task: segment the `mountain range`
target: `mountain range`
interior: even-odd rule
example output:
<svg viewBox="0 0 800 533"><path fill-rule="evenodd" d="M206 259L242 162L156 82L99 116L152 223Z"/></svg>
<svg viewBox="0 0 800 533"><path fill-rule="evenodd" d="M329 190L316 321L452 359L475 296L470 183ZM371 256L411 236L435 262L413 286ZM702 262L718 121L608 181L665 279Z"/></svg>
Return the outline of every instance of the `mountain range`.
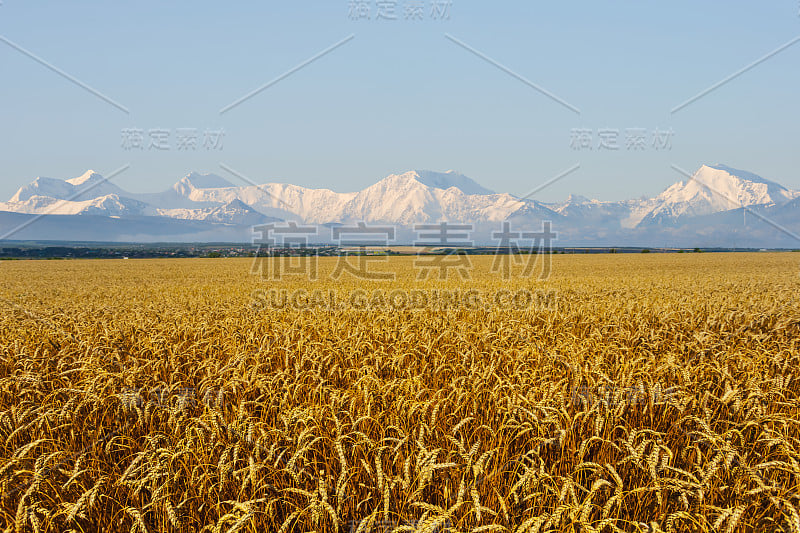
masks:
<svg viewBox="0 0 800 533"><path fill-rule="evenodd" d="M0 203L0 240L29 240L133 242L252 242L254 225L291 221L320 227L311 242L331 242L331 227L361 222L396 226L395 244L409 244L417 238L413 225L446 222L474 224L471 239L477 244L496 244L491 234L500 229L502 221L510 221L512 229L539 230L543 221L549 220L558 236L556 245L585 246L778 247L800 248L800 193L752 173L722 165L703 166L690 177L674 184L655 197L616 201L598 201L574 194L562 202L548 203L490 190L458 172L411 171L389 176L358 192L339 192L280 183L238 186L215 174L192 172L161 193L130 193L91 170L78 177L65 180L40 177L19 189L7 202Z"/></svg>

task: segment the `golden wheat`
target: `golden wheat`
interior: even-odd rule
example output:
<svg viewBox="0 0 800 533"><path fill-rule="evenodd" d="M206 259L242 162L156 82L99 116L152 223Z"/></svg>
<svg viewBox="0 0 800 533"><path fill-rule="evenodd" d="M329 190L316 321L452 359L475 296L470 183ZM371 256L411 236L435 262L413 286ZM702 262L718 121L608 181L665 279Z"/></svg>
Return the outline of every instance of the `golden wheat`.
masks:
<svg viewBox="0 0 800 533"><path fill-rule="evenodd" d="M800 531L800 282L797 253L554 256L551 279L543 283L523 276L505 280L490 271L492 258L473 257L471 279L417 280L412 258L393 258L379 267L399 274L392 283L347 279L311 282L300 276L269 283L251 275L248 260L36 261L3 262L0 277L0 524L7 531L411 532L686 531ZM305 305L264 306L263 290L320 290L345 306L312 301ZM481 305L465 305L450 297L457 290L493 295L524 290L548 296L521 306L506 298L485 297ZM438 295L437 306L403 307L389 305L397 289ZM346 305L358 290L383 292L363 306ZM319 259L321 279L335 268L337 258Z"/></svg>

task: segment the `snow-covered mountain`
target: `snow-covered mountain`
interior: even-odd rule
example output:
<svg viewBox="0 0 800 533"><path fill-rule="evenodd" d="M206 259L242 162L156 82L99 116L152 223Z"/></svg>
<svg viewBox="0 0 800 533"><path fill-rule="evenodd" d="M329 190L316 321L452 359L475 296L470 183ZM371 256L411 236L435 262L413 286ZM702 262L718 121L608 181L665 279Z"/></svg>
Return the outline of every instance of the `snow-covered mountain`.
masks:
<svg viewBox="0 0 800 533"><path fill-rule="evenodd" d="M362 191L341 193L326 189L311 189L289 184L272 183L256 186L236 187L232 186L190 187L178 190L190 201L211 204L238 200L267 215L287 219L299 219L307 223L323 223L358 221L408 224L435 221L443 217L448 220L465 220L502 217L523 205L509 195L496 195L465 176L453 172L439 173L427 171L412 171L398 175L391 175Z"/></svg>
<svg viewBox="0 0 800 533"><path fill-rule="evenodd" d="M55 197L38 195L30 196L26 201L16 201L12 200L6 203L0 203L0 210L12 212L45 215L55 214L62 215L85 215L120 216L156 215L156 210L146 203L130 198L122 197L118 194L113 193L86 200L73 199L86 195L68 196L66 200Z"/></svg>
<svg viewBox="0 0 800 533"><path fill-rule="evenodd" d="M492 194L495 192L480 185L473 180L457 172L451 170L444 173L436 172L425 170L418 170L410 173L415 180L429 187L446 190L446 189L455 188L469 195L487 195Z"/></svg>
<svg viewBox="0 0 800 533"><path fill-rule="evenodd" d="M278 219L264 215L237 199L220 206L194 209L177 208L173 209L157 209L158 215L170 218L203 221L224 224L229 224L245 226L250 226L278 221Z"/></svg>
<svg viewBox="0 0 800 533"><path fill-rule="evenodd" d="M676 183L655 197L612 202L590 199L573 193L563 202L547 204L505 193L495 193L458 172L412 171L390 175L359 191L347 192L309 188L283 183L238 186L217 175L192 172L161 193L129 193L92 171L68 180L38 178L18 190L8 202L0 203L0 211L30 216L79 215L96 226L98 220L114 219L114 233L106 240L118 240L121 229L129 225L124 234L146 240L158 220L175 222L163 226L176 229L184 241L188 231L207 238L217 234L246 241L251 239L250 226L279 220L321 225L350 224L357 222L391 224L410 231L414 224L439 222L472 223L477 227L473 239L488 241L504 220L536 230L544 219L553 221L554 228L572 242L599 244L606 241L615 245L672 237L690 240L700 235L725 235L727 225L738 222L735 210L743 206L777 217L800 233L800 193L754 174L721 165L703 166L689 179ZM47 238L27 229L26 238ZM0 236L14 229L0 225ZM170 230L157 231L160 241ZM720 226L711 231L702 224ZM95 226L90 234L103 234ZM21 220L7 215L3 220Z"/></svg>
<svg viewBox="0 0 800 533"><path fill-rule="evenodd" d="M533 212L543 217L552 216L553 212L534 200L521 200L507 193L500 194L492 193L468 178L457 174L412 171L398 175L392 175L357 193L342 206L342 210L329 220L317 220L321 222L332 221L363 220L367 222L383 222L409 226L418 223L438 222L443 220L458 222L499 222L526 206L534 207ZM474 191L488 191L480 194Z"/></svg>
<svg viewBox="0 0 800 533"><path fill-rule="evenodd" d="M781 205L798 196L798 192L792 191L776 183L749 172L735 169L723 165L709 166L703 165L691 178L674 184L652 200L633 210L626 222L626 226L677 224L680 219L706 215L744 207Z"/></svg>
<svg viewBox="0 0 800 533"><path fill-rule="evenodd" d="M619 202L605 202L575 194L570 194L566 201L549 206L560 215L572 221L575 225L592 226L600 225L615 228L621 227L622 220L629 216L632 210L642 203L636 200Z"/></svg>
<svg viewBox="0 0 800 533"><path fill-rule="evenodd" d="M66 180L39 177L29 184L19 189L9 202L24 202L36 196L55 199L79 201L85 199L94 199L102 196L113 195L123 196L123 191L114 184L109 182L98 173L90 170L78 177Z"/></svg>

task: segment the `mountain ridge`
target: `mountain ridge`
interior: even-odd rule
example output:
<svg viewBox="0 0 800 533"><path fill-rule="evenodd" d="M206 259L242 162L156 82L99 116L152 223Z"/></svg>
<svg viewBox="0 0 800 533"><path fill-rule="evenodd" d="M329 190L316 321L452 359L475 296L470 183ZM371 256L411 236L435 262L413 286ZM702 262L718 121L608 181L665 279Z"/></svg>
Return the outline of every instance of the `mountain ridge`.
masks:
<svg viewBox="0 0 800 533"><path fill-rule="evenodd" d="M446 221L473 224L487 236L505 219L535 228L548 219L563 229L562 234L589 240L612 236L624 241L632 232L674 235L677 228L692 228L693 221L709 220L721 223L728 218L713 216L745 207L779 215L800 232L800 211L791 203L800 198L800 193L753 173L718 164L703 165L689 178L676 182L654 197L616 201L601 201L572 193L564 202L548 203L491 190L455 171L440 172L416 170L390 175L359 191L339 192L324 188L316 189L278 182L238 186L213 173L190 172L162 193L130 193L107 181L97 172L90 170L77 177L64 180L40 177L23 186L6 202L0 203L0 211L39 216L59 215L127 218L146 217L193 221L211 226L246 227L268 222L295 221L307 224L345 224L357 222L393 224L411 231L416 224ZM701 228L693 228L698 235L708 234ZM724 227L715 233L724 236Z"/></svg>

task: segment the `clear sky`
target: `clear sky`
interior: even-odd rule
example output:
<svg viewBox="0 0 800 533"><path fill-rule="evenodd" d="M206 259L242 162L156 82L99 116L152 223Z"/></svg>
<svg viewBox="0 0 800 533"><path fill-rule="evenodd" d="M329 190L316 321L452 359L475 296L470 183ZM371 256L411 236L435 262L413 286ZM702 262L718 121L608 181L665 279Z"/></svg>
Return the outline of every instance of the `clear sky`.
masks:
<svg viewBox="0 0 800 533"><path fill-rule="evenodd" d="M105 175L130 164L113 182L133 192L162 191L190 171L215 172L235 183L245 184L219 166L223 164L258 182L279 181L343 191L362 189L388 174L413 169L458 170L489 188L521 195L580 163L580 168L536 194L535 199L555 202L573 191L607 201L656 194L682 177L669 166L673 164L692 172L702 164L722 163L757 173L793 188L800 188L800 41L788 47L674 113L675 107L800 36L798 0L705 2L487 1L415 2L410 0L353 2L347 0L228 2L142 0L131 2L2 0L0 7L0 195L3 201L36 176L70 178L91 168ZM222 113L223 108L293 69L287 77ZM74 80L66 79L13 46L38 57ZM295 68L339 42L340 46L300 69ZM91 88L126 109L127 113L75 82Z"/></svg>

